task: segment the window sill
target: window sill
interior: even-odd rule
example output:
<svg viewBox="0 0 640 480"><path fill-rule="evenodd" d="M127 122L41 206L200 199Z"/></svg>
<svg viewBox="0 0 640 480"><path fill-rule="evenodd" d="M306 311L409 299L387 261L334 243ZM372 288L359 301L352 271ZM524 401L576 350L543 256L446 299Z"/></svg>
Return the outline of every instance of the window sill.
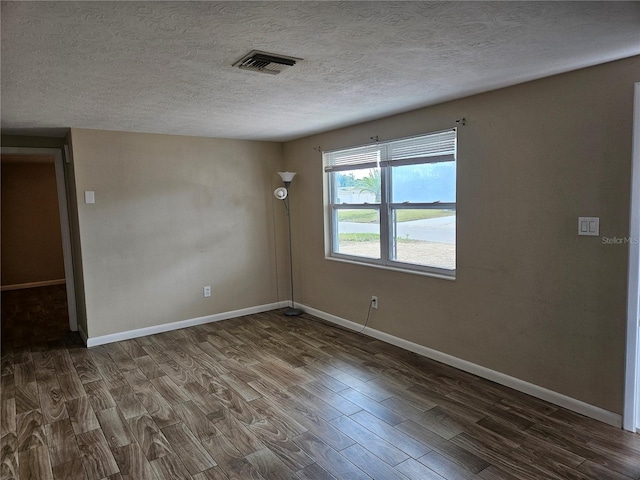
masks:
<svg viewBox="0 0 640 480"><path fill-rule="evenodd" d="M450 275L426 270L417 270L386 265L382 264L378 264L360 261L355 260L355 259L330 256L325 256L326 261L327 260L355 265L369 267L386 270L429 277L450 281L456 281L455 269Z"/></svg>

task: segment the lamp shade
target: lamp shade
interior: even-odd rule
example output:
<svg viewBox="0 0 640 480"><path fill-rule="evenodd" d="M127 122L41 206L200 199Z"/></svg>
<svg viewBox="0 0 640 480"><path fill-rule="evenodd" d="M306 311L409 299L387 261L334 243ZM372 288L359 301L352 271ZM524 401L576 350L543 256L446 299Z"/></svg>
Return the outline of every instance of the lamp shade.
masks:
<svg viewBox="0 0 640 480"><path fill-rule="evenodd" d="M277 172L280 176L282 178L283 182L291 182L296 174L296 172L290 172L286 171L288 172Z"/></svg>
<svg viewBox="0 0 640 480"><path fill-rule="evenodd" d="M274 194L275 197L280 200L284 200L287 197L288 193L287 189L283 187L278 187L280 188L275 189Z"/></svg>

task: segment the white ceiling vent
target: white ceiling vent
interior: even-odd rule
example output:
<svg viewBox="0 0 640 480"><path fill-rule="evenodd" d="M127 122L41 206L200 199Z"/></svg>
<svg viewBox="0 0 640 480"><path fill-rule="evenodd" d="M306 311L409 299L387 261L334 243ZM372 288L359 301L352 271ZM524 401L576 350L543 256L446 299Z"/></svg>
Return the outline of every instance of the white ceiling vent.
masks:
<svg viewBox="0 0 640 480"><path fill-rule="evenodd" d="M263 73L272 74L278 74L292 66L303 59L280 55L254 50L232 65L241 69L250 70Z"/></svg>

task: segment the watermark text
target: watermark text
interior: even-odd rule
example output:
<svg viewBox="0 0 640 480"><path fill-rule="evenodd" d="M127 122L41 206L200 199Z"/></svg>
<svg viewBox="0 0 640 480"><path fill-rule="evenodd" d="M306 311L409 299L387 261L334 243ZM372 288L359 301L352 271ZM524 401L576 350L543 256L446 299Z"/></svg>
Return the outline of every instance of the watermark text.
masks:
<svg viewBox="0 0 640 480"><path fill-rule="evenodd" d="M640 242L640 237L602 237L602 245L638 245Z"/></svg>

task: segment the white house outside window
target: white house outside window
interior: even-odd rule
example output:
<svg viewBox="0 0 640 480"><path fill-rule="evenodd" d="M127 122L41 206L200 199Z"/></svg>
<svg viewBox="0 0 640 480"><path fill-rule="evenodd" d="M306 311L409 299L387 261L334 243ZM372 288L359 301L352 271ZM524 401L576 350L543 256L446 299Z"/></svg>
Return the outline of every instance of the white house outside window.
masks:
<svg viewBox="0 0 640 480"><path fill-rule="evenodd" d="M329 192L329 258L392 268L425 272L454 277L456 265L456 129L378 143L374 145L324 152L323 157Z"/></svg>

